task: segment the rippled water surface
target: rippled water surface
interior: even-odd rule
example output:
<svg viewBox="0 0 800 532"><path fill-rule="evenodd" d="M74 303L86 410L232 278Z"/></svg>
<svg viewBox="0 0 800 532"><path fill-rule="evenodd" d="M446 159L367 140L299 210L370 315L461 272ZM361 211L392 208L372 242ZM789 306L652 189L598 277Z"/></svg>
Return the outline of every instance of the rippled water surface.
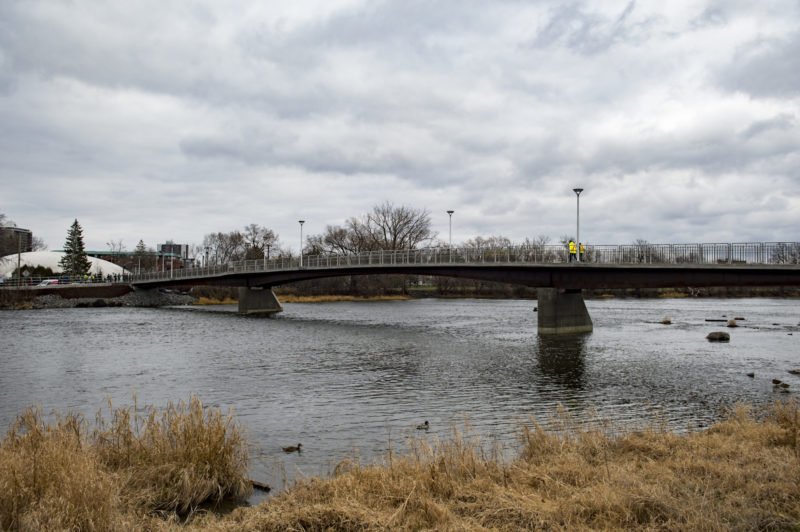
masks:
<svg viewBox="0 0 800 532"><path fill-rule="evenodd" d="M252 475L277 487L297 476L327 474L340 459L356 456L367 462L381 456L390 445L399 449L408 437L422 434L413 428L426 419L432 426L425 438L447 437L450 427L463 425L465 418L477 434L512 447L519 424L532 416L545 424L560 403L581 420L594 414L625 425L659 418L677 430L709 424L732 402L768 403L777 397L770 379L781 378L800 390L800 378L786 372L800 365L800 311L797 300L744 299L714 300L625 300L587 301L596 331L583 336L546 339L536 336L535 301L501 300L429 300L359 303L287 304L278 319L239 317L232 306L191 309L64 309L0 312L0 427L5 428L24 407L39 404L47 411L71 409L92 416L110 397L116 405L129 405L134 392L143 403L161 405L197 394L205 404L234 409L253 446ZM727 330L732 336L729 344L708 343L704 336L712 330ZM725 324L704 321L724 317L745 317L737 329L724 329ZM284 455L279 448L303 442L302 455ZM665 316L672 317L672 326L658 323Z"/></svg>

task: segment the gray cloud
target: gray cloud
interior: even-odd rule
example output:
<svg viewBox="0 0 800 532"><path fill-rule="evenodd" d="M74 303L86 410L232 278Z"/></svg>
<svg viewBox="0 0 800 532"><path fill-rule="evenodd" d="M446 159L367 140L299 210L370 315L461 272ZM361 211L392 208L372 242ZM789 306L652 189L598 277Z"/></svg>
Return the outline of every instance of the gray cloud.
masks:
<svg viewBox="0 0 800 532"><path fill-rule="evenodd" d="M800 94L800 30L783 38L760 38L740 47L731 61L719 74L719 82L725 89L745 92L755 97L792 97L797 98Z"/></svg>
<svg viewBox="0 0 800 532"><path fill-rule="evenodd" d="M0 5L0 210L58 247L72 218L85 219L92 247L122 237L131 248L140 237L151 245L169 238L196 243L206 232L236 228L252 222L268 225L293 243L300 216L312 233L387 200L429 209L446 228L446 208L455 208L454 239L502 233L516 240L545 233L555 238L569 232L574 222L572 187L585 186L586 237L595 242L626 242L641 236L653 241L754 238L770 240L792 238L800 194L800 110L798 100L798 32L789 21L800 16L796 2L787 0L765 7L738 0L661 8L653 4L624 0L601 4L584 1L377 2L304 0L278 6L246 1L234 10L217 3L165 4L151 0L128 4L35 3L11 0Z"/></svg>

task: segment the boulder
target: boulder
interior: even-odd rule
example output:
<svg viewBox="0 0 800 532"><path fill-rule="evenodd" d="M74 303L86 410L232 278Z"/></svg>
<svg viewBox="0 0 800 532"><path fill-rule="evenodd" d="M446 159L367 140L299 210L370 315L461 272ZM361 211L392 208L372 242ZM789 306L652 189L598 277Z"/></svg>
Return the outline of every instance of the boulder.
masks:
<svg viewBox="0 0 800 532"><path fill-rule="evenodd" d="M669 317L665 317L659 322L664 325L668 325L672 323L671 318Z"/></svg>
<svg viewBox="0 0 800 532"><path fill-rule="evenodd" d="M728 333L720 331L716 331L708 334L706 338L708 341L715 342L730 342L730 336Z"/></svg>
<svg viewBox="0 0 800 532"><path fill-rule="evenodd" d="M727 327L732 328L738 327L738 324L735 319L729 319L727 323Z"/></svg>

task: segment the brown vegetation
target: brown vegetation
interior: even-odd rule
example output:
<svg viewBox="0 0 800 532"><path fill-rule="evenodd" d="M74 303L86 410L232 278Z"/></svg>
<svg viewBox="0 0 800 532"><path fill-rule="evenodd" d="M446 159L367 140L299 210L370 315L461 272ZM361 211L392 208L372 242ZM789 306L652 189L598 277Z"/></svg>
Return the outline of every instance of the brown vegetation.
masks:
<svg viewBox="0 0 800 532"><path fill-rule="evenodd" d="M219 493L244 494L243 441L230 428L230 419L217 413L204 415L199 402L136 418L130 410L117 411L108 427L103 421L90 437L81 419L69 416L47 427L35 410L24 414L0 446L0 529L83 529L133 528L155 530L486 530L552 529L557 530L619 529L652 530L794 530L800 525L800 473L797 402L778 403L765 415L758 416L741 406L708 430L679 435L656 426L643 431L615 432L604 423L580 424L561 411L555 429L547 431L534 423L521 428L519 457L508 461L499 449L456 432L446 441L412 440L408 454L387 454L384 464L363 466L349 461L342 462L331 479L308 479L256 507L239 508L225 516L199 513L183 525L170 513L165 520L154 516L152 509L189 508L220 485ZM152 428L136 430L138 422Z"/></svg>
<svg viewBox="0 0 800 532"><path fill-rule="evenodd" d="M586 428L563 416L561 430L549 433L535 424L522 429L520 457L507 463L495 449L486 450L479 442L455 434L451 440L430 445L421 440L415 441L408 456L388 456L384 465L362 466L344 461L331 480L310 479L256 508L240 509L225 518L207 518L192 524L196 528L223 530L488 530L552 529L557 530L617 529L682 530L788 530L800 526L800 501L796 403L776 405L768 419L759 422L746 408L739 408L708 431L679 435L657 428L635 432L615 434L602 424Z"/></svg>
<svg viewBox="0 0 800 532"><path fill-rule="evenodd" d="M163 412L149 407L141 414L134 408L112 410L112 418L108 422L100 414L92 431L82 417L75 415L60 417L48 425L39 409L31 409L21 414L0 445L0 530L102 530L139 528L151 520L157 527L167 523L152 517L162 511L174 521L178 513L185 513L202 503L247 497L251 489L247 476L247 452L243 437L230 416L211 409L204 410L199 400L194 398L188 403L170 404Z"/></svg>

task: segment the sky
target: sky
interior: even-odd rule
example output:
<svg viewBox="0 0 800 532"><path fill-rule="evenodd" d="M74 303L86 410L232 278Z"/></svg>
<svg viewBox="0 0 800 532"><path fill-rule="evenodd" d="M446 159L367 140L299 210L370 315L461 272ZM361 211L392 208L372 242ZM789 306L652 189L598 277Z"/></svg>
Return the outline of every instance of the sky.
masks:
<svg viewBox="0 0 800 532"><path fill-rule="evenodd" d="M800 4L797 0L619 1L409 0L395 1L313 0L233 2L140 0L129 2L3 0L0 4L0 212L43 239L51 250L62 248L72 220L81 222L87 249L106 249L112 239L132 250L141 238L149 247L168 240L198 245L207 233L237 230L252 222L275 230L286 246L299 246L299 219L305 220L304 235L319 233L386 201L428 211L438 236L447 239L450 208L454 243L478 236L503 235L516 242L543 235L552 239L575 234L577 202L572 189L580 186L580 234L583 241L596 244L706 242L797 241L800 224Z"/></svg>

